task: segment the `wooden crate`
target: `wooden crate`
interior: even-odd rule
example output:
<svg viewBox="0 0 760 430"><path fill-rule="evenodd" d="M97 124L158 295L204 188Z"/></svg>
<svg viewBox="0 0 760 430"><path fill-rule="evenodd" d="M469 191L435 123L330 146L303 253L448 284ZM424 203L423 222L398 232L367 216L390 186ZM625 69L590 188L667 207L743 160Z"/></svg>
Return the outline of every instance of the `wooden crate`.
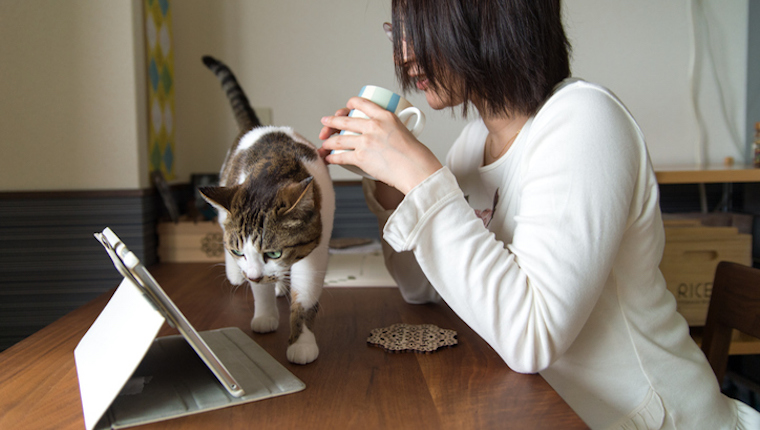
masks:
<svg viewBox="0 0 760 430"><path fill-rule="evenodd" d="M741 234L736 227L712 227L704 226L697 220L676 220L665 222L666 239L664 253L660 268L667 283L667 287L676 297L678 310L686 319L691 326L704 326L710 298L715 271L720 261L729 261L751 266L752 235L748 234Z"/></svg>
<svg viewBox="0 0 760 430"><path fill-rule="evenodd" d="M159 238L158 257L161 262L224 262L223 238L221 228L216 221L193 222L189 221L181 221L177 223L160 223L157 228Z"/></svg>

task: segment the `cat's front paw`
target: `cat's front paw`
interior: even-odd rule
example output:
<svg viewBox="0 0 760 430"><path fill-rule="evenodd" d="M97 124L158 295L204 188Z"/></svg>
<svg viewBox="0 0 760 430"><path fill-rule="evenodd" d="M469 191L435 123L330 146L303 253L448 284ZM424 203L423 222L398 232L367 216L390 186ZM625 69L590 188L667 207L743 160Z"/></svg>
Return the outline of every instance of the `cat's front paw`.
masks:
<svg viewBox="0 0 760 430"><path fill-rule="evenodd" d="M296 364L307 364L316 360L319 354L319 350L314 335L306 329L299 338L299 339L288 347L286 355L289 362Z"/></svg>
<svg viewBox="0 0 760 430"><path fill-rule="evenodd" d="M272 316L262 316L260 317L254 317L251 322L251 328L253 332L260 333L268 333L277 330L279 323L279 318Z"/></svg>
<svg viewBox="0 0 760 430"><path fill-rule="evenodd" d="M319 356L319 350L317 344L303 344L295 343L287 348L287 358L291 363L298 364L307 364L313 362Z"/></svg>
<svg viewBox="0 0 760 430"><path fill-rule="evenodd" d="M242 272L236 264L226 263L226 275L228 279L232 285L241 285L245 282L245 278Z"/></svg>

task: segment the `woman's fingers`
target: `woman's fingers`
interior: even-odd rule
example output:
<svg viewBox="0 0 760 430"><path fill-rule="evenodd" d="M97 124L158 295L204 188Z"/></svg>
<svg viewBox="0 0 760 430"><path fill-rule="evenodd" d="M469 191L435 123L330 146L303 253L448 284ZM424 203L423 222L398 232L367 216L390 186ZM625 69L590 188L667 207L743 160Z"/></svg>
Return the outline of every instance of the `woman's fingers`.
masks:
<svg viewBox="0 0 760 430"><path fill-rule="evenodd" d="M346 150L336 150L330 152L325 158L328 163L331 164L343 165L344 164L352 164L351 159L354 151Z"/></svg>
<svg viewBox="0 0 760 430"><path fill-rule="evenodd" d="M327 116L322 118L321 122L323 125L323 131L326 129L332 131L325 138L332 136L339 131L349 131L360 132L355 128L359 127L356 123L364 119L357 119L345 116ZM320 138L322 138L323 133L320 133Z"/></svg>
<svg viewBox="0 0 760 430"><path fill-rule="evenodd" d="M353 108L363 113L371 119L377 119L381 121L392 119L393 114L374 103L366 99L359 97L353 97L347 102L347 107L339 110L332 116L323 117L321 121L323 125L318 137L322 140L327 139L338 132L343 130L361 134L364 132L362 127L366 126L366 119L359 116L353 117L348 116Z"/></svg>
<svg viewBox="0 0 760 430"><path fill-rule="evenodd" d="M331 127L327 125L324 125L324 121L323 123L324 127L320 130L319 137L320 140L324 140L328 138L332 135L340 131L340 129ZM350 108L342 108L335 112L334 117L347 117L350 112Z"/></svg>
<svg viewBox="0 0 760 430"><path fill-rule="evenodd" d="M326 157L333 151L323 146L317 149L318 152L318 156L327 164L331 164L327 161Z"/></svg>
<svg viewBox="0 0 760 430"><path fill-rule="evenodd" d="M371 120L375 120L381 123L389 124L395 122L394 120L397 119L395 114L391 112L371 101L360 97L353 97L347 102L347 107L362 113Z"/></svg>
<svg viewBox="0 0 760 430"><path fill-rule="evenodd" d="M394 114L363 98L353 97L347 102L347 109L353 109L365 114L368 118L347 116L347 110L340 111L340 115L322 117L323 132L319 136L325 138L320 153L329 164L355 165L373 177L405 193L438 169L440 164L433 154L408 131L404 125ZM335 130L354 132L350 134L335 134Z"/></svg>
<svg viewBox="0 0 760 430"><path fill-rule="evenodd" d="M328 139L323 142L322 147L330 151L335 150L354 150L358 142L357 138L362 136L356 135L341 135L337 134L332 136Z"/></svg>
<svg viewBox="0 0 760 430"><path fill-rule="evenodd" d="M386 110L375 103L367 99L358 96L354 96L348 100L347 104L347 108L356 109L364 113L371 118L382 112L387 112Z"/></svg>

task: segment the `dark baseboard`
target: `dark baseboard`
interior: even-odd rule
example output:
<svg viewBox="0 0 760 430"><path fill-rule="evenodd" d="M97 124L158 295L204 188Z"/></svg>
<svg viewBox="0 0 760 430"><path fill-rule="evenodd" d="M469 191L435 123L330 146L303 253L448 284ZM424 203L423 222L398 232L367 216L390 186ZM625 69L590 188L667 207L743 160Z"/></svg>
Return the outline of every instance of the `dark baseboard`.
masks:
<svg viewBox="0 0 760 430"><path fill-rule="evenodd" d="M93 233L110 226L146 264L156 263L156 235L155 230L157 198L155 193L149 190L81 191L0 193L0 350L4 349L119 284L121 278Z"/></svg>
<svg viewBox="0 0 760 430"><path fill-rule="evenodd" d="M106 227L112 228L148 267L157 262L156 221L169 216L158 193L151 189L144 190L54 191L32 192L0 192L0 352L10 346L105 292L117 286L121 279L102 247L93 236L94 232L102 231ZM379 238L376 219L366 206L359 181L335 185L337 209L333 237L360 237ZM171 186L171 192L179 207L183 209L192 204L193 190L189 183Z"/></svg>
<svg viewBox="0 0 760 430"><path fill-rule="evenodd" d="M378 228L377 219L367 207L362 190L361 182L335 182L336 206L336 210L332 238L346 238L351 237L370 238L379 240L380 234Z"/></svg>

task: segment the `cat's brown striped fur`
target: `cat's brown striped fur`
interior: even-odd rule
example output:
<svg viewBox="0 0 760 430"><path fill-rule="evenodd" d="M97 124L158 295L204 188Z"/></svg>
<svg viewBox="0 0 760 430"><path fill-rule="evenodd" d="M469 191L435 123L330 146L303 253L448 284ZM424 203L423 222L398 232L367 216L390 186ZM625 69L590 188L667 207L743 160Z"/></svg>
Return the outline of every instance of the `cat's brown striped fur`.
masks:
<svg viewBox="0 0 760 430"><path fill-rule="evenodd" d="M219 221L224 231L225 260L227 277L235 286L249 282L254 295L254 314L251 324L252 331L265 332L276 330L279 324L275 290L291 291L291 331L287 356L291 362L305 364L317 358L318 350L313 332L313 325L324 280L328 256L328 244L331 232L335 206L332 183L326 168L313 145L287 127L261 126L242 89L227 66L211 57L203 57L204 63L220 80L233 109L240 133L227 156L220 173L220 186L200 188L202 195L219 211Z"/></svg>

